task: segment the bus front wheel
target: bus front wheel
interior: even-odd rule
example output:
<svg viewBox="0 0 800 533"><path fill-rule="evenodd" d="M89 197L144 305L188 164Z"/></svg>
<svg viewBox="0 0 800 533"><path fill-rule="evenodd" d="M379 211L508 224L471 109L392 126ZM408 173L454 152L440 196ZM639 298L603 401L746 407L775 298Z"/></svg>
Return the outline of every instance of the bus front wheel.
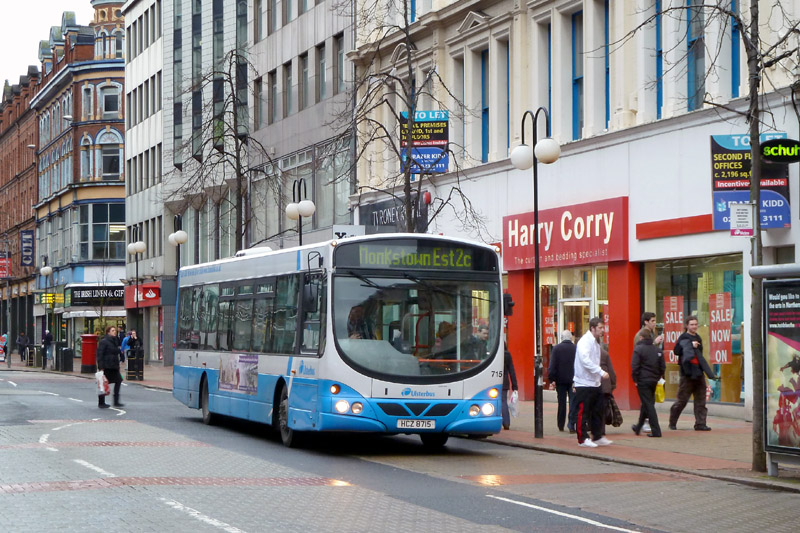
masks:
<svg viewBox="0 0 800 533"><path fill-rule="evenodd" d="M423 445L427 448L440 448L444 446L448 440L449 435L445 433L423 433L419 435Z"/></svg>
<svg viewBox="0 0 800 533"><path fill-rule="evenodd" d="M201 391L201 403L202 419L204 424L209 425L213 425L216 421L218 417L210 411L209 402L209 398L208 383L207 379L203 379Z"/></svg>
<svg viewBox="0 0 800 533"><path fill-rule="evenodd" d="M290 448L298 446L300 441L300 436L298 432L289 427L289 402L287 389L284 385L281 390L278 413L278 423L281 440L285 446Z"/></svg>

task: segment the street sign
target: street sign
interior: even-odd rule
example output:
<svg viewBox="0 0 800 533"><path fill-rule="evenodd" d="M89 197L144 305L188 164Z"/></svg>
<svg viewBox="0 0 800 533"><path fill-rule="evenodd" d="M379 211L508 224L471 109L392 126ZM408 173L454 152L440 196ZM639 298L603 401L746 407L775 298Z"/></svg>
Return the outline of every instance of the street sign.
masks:
<svg viewBox="0 0 800 533"><path fill-rule="evenodd" d="M746 203L738 203L730 204L729 208L730 212L730 230L731 236L739 236L752 237L754 234L754 207L753 203L748 202Z"/></svg>

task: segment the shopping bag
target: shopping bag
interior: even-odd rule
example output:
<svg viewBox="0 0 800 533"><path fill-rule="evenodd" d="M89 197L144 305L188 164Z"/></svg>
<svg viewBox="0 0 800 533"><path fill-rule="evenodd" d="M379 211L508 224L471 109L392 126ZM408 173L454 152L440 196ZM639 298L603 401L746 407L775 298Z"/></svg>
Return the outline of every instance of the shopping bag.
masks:
<svg viewBox="0 0 800 533"><path fill-rule="evenodd" d="M103 371L98 371L95 375L97 387L97 394L100 396L104 395L108 395L110 390L109 387L109 383Z"/></svg>
<svg viewBox="0 0 800 533"><path fill-rule="evenodd" d="M509 402L508 400L509 407L509 411L512 417L517 417L519 414L519 408L518 391L515 390L510 393Z"/></svg>
<svg viewBox="0 0 800 533"><path fill-rule="evenodd" d="M664 384L660 382L659 382L656 387L655 392L655 402L658 403L663 403L665 399L665 393Z"/></svg>

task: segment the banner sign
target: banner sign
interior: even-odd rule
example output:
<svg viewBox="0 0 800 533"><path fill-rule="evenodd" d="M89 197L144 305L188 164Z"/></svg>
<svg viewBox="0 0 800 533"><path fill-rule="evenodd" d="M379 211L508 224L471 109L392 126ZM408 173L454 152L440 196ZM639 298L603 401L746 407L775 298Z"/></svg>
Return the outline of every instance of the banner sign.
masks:
<svg viewBox="0 0 800 533"><path fill-rule="evenodd" d="M0 252L0 278L9 278L10 276L9 266L10 259L5 252Z"/></svg>
<svg viewBox="0 0 800 533"><path fill-rule="evenodd" d="M138 294L137 291L137 284L129 285L125 287L124 300L124 304L127 309L132 309L136 307L138 302L138 307L160 306L162 302L161 297L161 286L160 282L138 283Z"/></svg>
<svg viewBox="0 0 800 533"><path fill-rule="evenodd" d="M540 268L594 264L612 261L627 260L628 246L627 196L539 211L538 233L534 225L534 213L530 212L503 217L503 257L504 269L508 271L515 270L533 269L535 261L534 246L537 233L539 241Z"/></svg>
<svg viewBox="0 0 800 533"><path fill-rule="evenodd" d="M414 120L410 136L408 130L408 112L401 113L400 130L401 164L401 171L405 171L407 163L407 157L404 149L410 144L412 148L411 156L412 160L410 171L415 174L426 173L447 173L449 166L449 155L447 151L449 140L449 111L415 111Z"/></svg>
<svg viewBox="0 0 800 533"><path fill-rule="evenodd" d="M553 345L557 344L555 326L555 306L542 306L542 318L543 322L542 326L543 334L543 345Z"/></svg>
<svg viewBox="0 0 800 533"><path fill-rule="evenodd" d="M668 296L663 299L664 315L664 356L666 364L678 364L678 356L673 352L678 338L683 332L683 322L684 318L683 311L683 296Z"/></svg>
<svg viewBox="0 0 800 533"><path fill-rule="evenodd" d="M750 202L750 182L751 160L749 135L711 135L712 188L713 206L713 230L731 230L729 208L731 204ZM789 194L788 164L767 164L762 166L760 207L761 225L762 229L787 228L791 226ZM783 139L787 137L787 133L767 133L760 136L761 143L774 139Z"/></svg>
<svg viewBox="0 0 800 533"><path fill-rule="evenodd" d="M763 284L763 311L766 337L764 344L764 380L765 408L764 425L766 450L771 452L788 453L800 455L800 433L797 428L797 411L800 405L800 279L774 281L765 280Z"/></svg>
<svg viewBox="0 0 800 533"><path fill-rule="evenodd" d="M66 307L122 307L124 303L124 286L90 286L88 287L69 287L64 290L65 296Z"/></svg>
<svg viewBox="0 0 800 533"><path fill-rule="evenodd" d="M30 267L34 266L35 249L34 246L34 230L20 230L20 247L21 253L20 266L25 267Z"/></svg>
<svg viewBox="0 0 800 533"><path fill-rule="evenodd" d="M711 294L709 296L710 334L710 349L708 355L710 364L728 364L732 363L732 328L733 310L731 306L731 293L725 291L725 293Z"/></svg>

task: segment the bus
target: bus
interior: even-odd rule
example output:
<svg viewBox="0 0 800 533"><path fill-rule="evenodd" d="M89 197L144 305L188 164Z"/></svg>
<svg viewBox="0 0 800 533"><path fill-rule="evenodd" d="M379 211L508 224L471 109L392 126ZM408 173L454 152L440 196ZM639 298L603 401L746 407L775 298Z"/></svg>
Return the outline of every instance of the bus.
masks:
<svg viewBox="0 0 800 533"><path fill-rule="evenodd" d="M426 447L441 447L452 434L482 437L500 432L501 424L503 294L497 248L465 240L423 234L382 234L327 241L279 251L261 247L242 251L233 257L179 269L173 381L173 396L189 407L202 410L203 423L212 424L222 415L272 425L286 446L294 446L310 432L365 432L389 434L418 434Z"/></svg>

